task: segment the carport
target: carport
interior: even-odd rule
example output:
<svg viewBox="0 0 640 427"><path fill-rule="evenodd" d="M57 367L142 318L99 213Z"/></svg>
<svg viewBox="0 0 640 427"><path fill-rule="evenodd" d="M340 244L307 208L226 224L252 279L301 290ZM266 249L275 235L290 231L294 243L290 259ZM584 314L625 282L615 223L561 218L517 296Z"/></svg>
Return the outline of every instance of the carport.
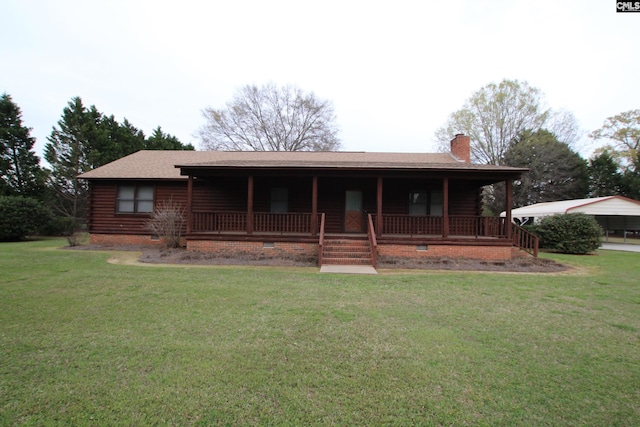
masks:
<svg viewBox="0 0 640 427"><path fill-rule="evenodd" d="M608 242L609 231L622 231L626 242L627 232L640 232L640 201L635 200L620 196L607 196L605 197L569 200L540 203L511 210L513 221L523 224L550 215L572 213L582 213L593 216L605 231L605 235ZM504 211L500 216L505 216Z"/></svg>

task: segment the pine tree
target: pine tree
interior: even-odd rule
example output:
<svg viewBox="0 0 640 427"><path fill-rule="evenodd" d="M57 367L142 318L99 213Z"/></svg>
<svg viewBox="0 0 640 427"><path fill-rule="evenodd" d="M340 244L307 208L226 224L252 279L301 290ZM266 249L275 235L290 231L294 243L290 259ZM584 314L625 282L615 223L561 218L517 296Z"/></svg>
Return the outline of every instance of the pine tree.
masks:
<svg viewBox="0 0 640 427"><path fill-rule="evenodd" d="M588 183L587 162L583 159L566 144L559 141L554 134L546 130L542 129L534 132L528 131L521 132L505 154L502 163L507 166L529 168L529 172L513 183L513 196L512 203L513 207L521 207L537 203L582 198L586 197L588 192ZM486 207L496 214L505 209L504 190L504 183L495 184L493 194L489 193L487 198Z"/></svg>
<svg viewBox="0 0 640 427"><path fill-rule="evenodd" d="M622 175L619 171L619 167L614 158L606 148L597 155L590 159L588 168L589 174L589 195L592 197L600 197L621 194Z"/></svg>
<svg viewBox="0 0 640 427"><path fill-rule="evenodd" d="M33 150L36 139L30 136L31 129L22 124L22 113L18 105L13 102L11 96L5 93L0 98L0 195L14 195L41 198L45 190L46 173L39 165L40 160Z"/></svg>
<svg viewBox="0 0 640 427"><path fill-rule="evenodd" d="M55 207L61 214L74 218L80 218L84 217L86 207L87 187L85 182L78 179L78 175L93 168L95 164L90 161L91 157L96 164L100 164L95 153L91 154L91 148L100 145L95 139L99 139L104 130L99 128L102 120L102 114L94 107L87 109L80 98L76 97L71 100L63 111L62 119L58 123L58 128L54 128L49 138L49 142L45 147L45 158L52 167L52 182L57 195Z"/></svg>
<svg viewBox="0 0 640 427"><path fill-rule="evenodd" d="M165 134L162 130L160 126L153 130L153 134L145 141L145 149L150 150L194 150L194 146L190 144L184 145L179 141L177 137L169 134Z"/></svg>

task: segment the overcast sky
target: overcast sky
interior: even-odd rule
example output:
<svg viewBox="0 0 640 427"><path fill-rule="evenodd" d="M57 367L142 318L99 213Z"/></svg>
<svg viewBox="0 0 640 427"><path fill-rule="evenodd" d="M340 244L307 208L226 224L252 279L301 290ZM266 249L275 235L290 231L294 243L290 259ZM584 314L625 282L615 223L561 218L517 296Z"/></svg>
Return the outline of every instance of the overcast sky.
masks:
<svg viewBox="0 0 640 427"><path fill-rule="evenodd" d="M542 90L549 108L572 110L585 133L601 127L606 117L640 107L640 13L615 13L615 0L586 0L571 3L554 0L363 1L245 0L208 1L118 0L101 1L79 0L1 0L0 5L0 93L7 92L22 110L24 124L32 129L38 155L68 102L75 96L120 121L125 118L149 135L156 126L199 148L195 132L204 122L200 111L207 106L222 108L238 87L248 84L292 84L334 103L344 151L435 152L434 131L476 91L489 83L516 78Z"/></svg>

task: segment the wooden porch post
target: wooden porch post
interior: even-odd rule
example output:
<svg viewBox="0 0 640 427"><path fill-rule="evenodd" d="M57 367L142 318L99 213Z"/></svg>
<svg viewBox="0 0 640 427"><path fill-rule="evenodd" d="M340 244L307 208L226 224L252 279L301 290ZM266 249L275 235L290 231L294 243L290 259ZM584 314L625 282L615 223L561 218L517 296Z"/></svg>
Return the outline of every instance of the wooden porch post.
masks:
<svg viewBox="0 0 640 427"><path fill-rule="evenodd" d="M318 224L317 219L317 215L318 193L318 176L313 176L312 181L312 206L311 229L311 233L314 237L317 233Z"/></svg>
<svg viewBox="0 0 640 427"><path fill-rule="evenodd" d="M380 236L384 233L383 226L383 217L382 208L383 202L382 204L383 196L383 179L380 175L377 180L377 204L376 227L376 234Z"/></svg>
<svg viewBox="0 0 640 427"><path fill-rule="evenodd" d="M193 195L192 197L193 189L193 176L190 174L188 178L187 206L187 228L186 232L188 236L192 232L193 226L193 220L192 205Z"/></svg>
<svg viewBox="0 0 640 427"><path fill-rule="evenodd" d="M512 220L512 180L506 180L506 194L505 201L506 199L505 213L506 211L505 218L506 237L511 240L512 236L512 228L511 224Z"/></svg>
<svg viewBox="0 0 640 427"><path fill-rule="evenodd" d="M248 176L248 180L247 211L247 234L253 234L253 202L254 182L254 178L251 174Z"/></svg>
<svg viewBox="0 0 640 427"><path fill-rule="evenodd" d="M443 180L443 225L442 234L443 238L448 237L449 233L449 182L448 177L444 177Z"/></svg>

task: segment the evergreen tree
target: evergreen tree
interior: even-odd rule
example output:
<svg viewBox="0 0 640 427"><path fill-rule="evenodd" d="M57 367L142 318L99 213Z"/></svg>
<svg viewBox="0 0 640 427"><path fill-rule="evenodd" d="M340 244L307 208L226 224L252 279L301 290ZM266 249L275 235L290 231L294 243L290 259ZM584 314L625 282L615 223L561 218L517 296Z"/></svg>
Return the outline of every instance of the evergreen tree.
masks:
<svg viewBox="0 0 640 427"><path fill-rule="evenodd" d="M184 145L179 141L177 137L169 134L165 134L162 130L160 126L158 126L150 137L146 139L145 144L145 149L150 150L194 150L194 146L190 144Z"/></svg>
<svg viewBox="0 0 640 427"><path fill-rule="evenodd" d="M622 176L619 171L619 166L609 151L606 148L590 159L588 168L589 178L589 195L592 197L600 197L620 194L622 181Z"/></svg>
<svg viewBox="0 0 640 427"><path fill-rule="evenodd" d="M0 195L10 195L42 198L45 190L46 173L39 165L40 160L33 150L36 139L30 136L31 129L24 126L22 122L22 114L20 108L14 103L9 95L5 93L0 98Z"/></svg>
<svg viewBox="0 0 640 427"><path fill-rule="evenodd" d="M505 154L502 164L508 166L529 168L529 172L525 174L513 184L513 208L544 202L566 200L586 197L588 192L588 183L587 162L583 159L566 144L558 141L554 134L543 129L534 132L528 131L521 132L512 145ZM505 209L504 192L504 185L496 185L493 197L486 201L488 207L496 214Z"/></svg>
<svg viewBox="0 0 640 427"><path fill-rule="evenodd" d="M135 152L145 148L145 136L143 132L135 127L125 118L123 123L121 124L116 121L113 115L107 117L103 117L100 123L101 137L95 141L93 141L94 145L90 149L90 163L95 167L101 166Z"/></svg>
<svg viewBox="0 0 640 427"><path fill-rule="evenodd" d="M80 97L72 99L64 109L62 119L58 121L58 128L54 128L48 139L49 143L45 147L45 158L52 167L52 183L57 196L54 208L62 214L74 218L81 218L85 215L87 191L87 183L78 179L78 175L102 164L103 158L97 153L92 153L92 147L100 147L101 143L97 141L104 133L104 127L101 128L102 114L93 106L88 109L84 106Z"/></svg>
<svg viewBox="0 0 640 427"><path fill-rule="evenodd" d="M640 158L637 152L631 159L631 164L625 170L622 175L621 184L621 194L625 196L636 200L640 200Z"/></svg>
<svg viewBox="0 0 640 427"><path fill-rule="evenodd" d="M54 207L65 216L79 219L84 217L86 209L87 183L78 179L78 175L111 162L142 149L178 149L194 150L192 145L182 145L176 137L166 134L158 127L150 138L146 139L144 133L131 124L126 118L121 125L113 116L106 116L97 110L95 106L85 107L79 97L74 97L64 109L62 117L48 138L49 142L45 147L45 158L52 167L52 182L56 195Z"/></svg>

